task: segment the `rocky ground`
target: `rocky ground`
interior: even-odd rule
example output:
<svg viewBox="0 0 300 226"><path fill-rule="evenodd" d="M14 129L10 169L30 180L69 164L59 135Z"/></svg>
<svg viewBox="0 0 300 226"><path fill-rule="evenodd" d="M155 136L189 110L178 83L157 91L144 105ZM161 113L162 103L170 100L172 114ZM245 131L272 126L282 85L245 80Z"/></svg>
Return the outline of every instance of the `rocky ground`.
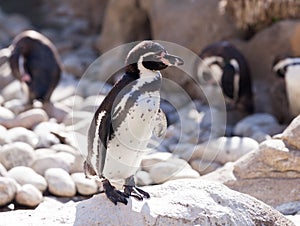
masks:
<svg viewBox="0 0 300 226"><path fill-rule="evenodd" d="M163 95L167 101L162 101L162 107L169 120L169 125L163 141L154 138L136 176L136 182L151 194L151 199L141 202L131 199L128 206L121 205L115 206L107 200L103 194L98 194L100 189L95 181L86 179L83 173L82 165L86 151L86 134L94 112L111 88L111 80L106 76L112 66L119 63L113 58L95 63L84 73L89 65L102 53L119 44L139 39L151 38L173 41L198 53L206 44L223 39L231 39L242 50L249 62L253 73L255 98L258 112L270 112L269 93L266 89L268 83L274 80L267 65L271 64L271 58L285 49L296 54L300 49L295 44L299 38L299 21L286 21L278 23L260 32L250 41L236 41L242 36L226 15L217 13L217 0L209 3L188 1L176 4L171 12L165 9L171 7L167 1L153 1L153 5L146 1L108 1L103 23L91 23L102 8L92 8L90 17L80 14L77 7L68 1L61 5L55 3L46 6L55 9L47 13L48 23L58 23L60 28L48 26L38 30L53 40L59 51L64 67L63 76L52 97L53 105L41 107L38 103L33 109L24 109L24 94L20 83L14 80L7 64L1 64L0 70L0 205L5 213L0 213L1 225L36 225L41 223L47 225L84 225L117 225L127 219L127 225L137 224L142 225L213 225L217 224L232 225L291 225L300 223L300 198L299 194L300 162L300 118L298 117L288 126L279 124L273 113L256 113L241 120L229 129L236 135L232 137L222 136L224 128L219 126L211 130L214 123L213 116L218 116L219 112L205 105L200 100L188 100L171 86L163 87ZM2 47L6 47L14 36L24 29L31 29L35 26L25 17L1 13L0 20L2 32L0 38ZM199 96L190 87L189 79L176 76L174 80L192 97ZM178 16L175 12L188 13L194 19L188 22L184 19L178 22L176 27L171 25ZM280 51L272 47L268 53L258 46L259 42L268 47L268 41L280 45ZM125 8L126 13L131 12L131 21L122 20ZM94 1L85 1L84 7L89 8ZM95 31L97 27L103 27L100 37ZM201 26L196 25L204 19L209 22ZM205 32L211 25L215 27L212 32ZM135 26L139 18L143 18L138 25L142 30ZM195 39L195 33L206 34ZM173 71L168 71L165 75L169 78ZM178 26L182 26L182 31L178 34ZM264 79L258 78L261 73L265 75ZM117 24L113 30L111 24ZM279 36L271 35L275 31ZM257 59L258 53L263 59ZM159 17L164 14L164 21ZM125 55L115 50L116 54ZM203 12L200 18L199 9Z"/></svg>

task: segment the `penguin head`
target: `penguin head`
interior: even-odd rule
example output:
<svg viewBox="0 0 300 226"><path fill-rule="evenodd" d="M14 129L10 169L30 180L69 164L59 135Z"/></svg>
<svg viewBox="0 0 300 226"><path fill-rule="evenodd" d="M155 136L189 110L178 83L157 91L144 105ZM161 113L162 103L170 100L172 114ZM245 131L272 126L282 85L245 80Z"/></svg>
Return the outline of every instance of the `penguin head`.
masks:
<svg viewBox="0 0 300 226"><path fill-rule="evenodd" d="M198 66L197 72L197 76L201 84L205 86L220 86L222 90L224 96L228 107L232 109L236 107L239 100L240 89L240 70L238 61L234 58L227 59L220 56L210 56L203 59Z"/></svg>
<svg viewBox="0 0 300 226"><path fill-rule="evenodd" d="M223 74L224 60L222 57L218 56L212 56L205 58L201 61L200 62L197 69L197 76L200 83L200 84L205 85L211 85L216 86L220 84L221 83L221 79Z"/></svg>
<svg viewBox="0 0 300 226"><path fill-rule="evenodd" d="M135 46L128 54L125 62L126 66L126 73L140 73L147 70L154 71L159 71L164 69L170 66L178 66L183 65L184 61L180 58L176 56L168 54L164 47L158 43L151 41L143 41Z"/></svg>

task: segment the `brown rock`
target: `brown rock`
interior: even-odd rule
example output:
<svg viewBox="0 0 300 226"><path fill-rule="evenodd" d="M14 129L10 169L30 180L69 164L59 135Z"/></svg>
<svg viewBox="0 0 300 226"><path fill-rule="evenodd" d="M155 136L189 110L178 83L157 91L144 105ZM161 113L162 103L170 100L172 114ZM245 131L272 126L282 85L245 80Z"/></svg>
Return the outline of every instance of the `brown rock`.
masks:
<svg viewBox="0 0 300 226"><path fill-rule="evenodd" d="M260 144L259 150L252 152L247 155L243 157L235 163L234 169L234 173L237 177L245 179L264 178L300 178L300 153L287 149L283 141L279 140L267 140Z"/></svg>
<svg viewBox="0 0 300 226"><path fill-rule="evenodd" d="M276 208L281 206L286 203L300 202L299 192L300 188L300 156L299 152L287 148L283 141L274 139L262 142L258 150L254 151L247 154L232 164L226 164L224 167L202 177L203 179L221 182L230 188L237 191L248 194ZM287 210L281 209L283 212Z"/></svg>
<svg viewBox="0 0 300 226"><path fill-rule="evenodd" d="M113 1L109 1L107 7L102 30L101 37L98 42L97 47L100 51L100 52L104 52L118 45L138 40L149 39L150 37L150 25L145 11L138 6L138 1L134 0L122 1L124 0L115 0Z"/></svg>
<svg viewBox="0 0 300 226"><path fill-rule="evenodd" d="M282 136L283 141L287 143L287 144L292 146L300 150L300 116L299 116L295 118L283 133Z"/></svg>
<svg viewBox="0 0 300 226"><path fill-rule="evenodd" d="M210 43L239 36L239 33L235 26L226 14L222 14L219 10L219 0L209 0L195 1L191 0L185 1L178 1L175 5L173 1L148 0L139 2L148 14L151 22L151 28L152 38L158 40L162 40L176 43L184 46L197 53L203 48Z"/></svg>
<svg viewBox="0 0 300 226"><path fill-rule="evenodd" d="M247 1L245 4L245 0L222 0L221 3L226 11L231 15L232 15L237 26L243 29L250 29L256 31L268 26L274 22L274 17L277 20L296 18L299 18L300 9L298 0L280 1L273 0L267 1L256 0L252 1Z"/></svg>

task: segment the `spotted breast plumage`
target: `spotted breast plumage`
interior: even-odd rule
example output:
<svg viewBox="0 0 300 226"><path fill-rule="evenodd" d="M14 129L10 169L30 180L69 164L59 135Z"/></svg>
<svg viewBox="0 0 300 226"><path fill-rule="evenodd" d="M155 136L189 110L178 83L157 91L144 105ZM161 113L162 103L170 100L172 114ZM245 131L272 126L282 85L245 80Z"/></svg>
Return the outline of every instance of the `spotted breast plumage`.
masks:
<svg viewBox="0 0 300 226"><path fill-rule="evenodd" d="M143 41L133 48L128 54L126 61L125 73L122 78L118 81L103 101L97 110L91 123L88 135L88 154L84 166L85 172L88 177L94 176L102 182L104 191L109 199L114 203L120 202L126 204L128 196L132 196L140 200L150 197L148 193L136 187L133 177L141 163L142 158L147 152L147 146L151 138L153 131L156 135L161 136L166 128L166 119L159 107L160 103L160 89L162 77L159 71L173 65L177 66L183 64L183 60L178 57L170 55L167 52L160 44L150 41ZM116 189L109 181L114 179L125 179L124 190L123 192Z"/></svg>

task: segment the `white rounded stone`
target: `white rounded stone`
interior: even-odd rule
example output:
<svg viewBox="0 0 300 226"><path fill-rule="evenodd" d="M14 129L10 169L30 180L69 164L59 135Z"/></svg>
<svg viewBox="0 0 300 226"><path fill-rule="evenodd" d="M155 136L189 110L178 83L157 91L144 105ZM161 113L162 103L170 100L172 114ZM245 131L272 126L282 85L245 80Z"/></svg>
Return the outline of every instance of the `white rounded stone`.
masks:
<svg viewBox="0 0 300 226"><path fill-rule="evenodd" d="M0 151L0 163L2 163L7 170L17 166L30 166L33 162L35 159L35 155L34 151L32 147L26 143L20 142L17 142L13 143L4 145Z"/></svg>
<svg viewBox="0 0 300 226"><path fill-rule="evenodd" d="M14 99L23 99L24 101L24 93L22 89L21 83L19 81L15 80L13 81L7 85L2 89L1 94L5 100L6 101L8 101Z"/></svg>
<svg viewBox="0 0 300 226"><path fill-rule="evenodd" d="M15 180L10 178L4 177L0 177L0 206L3 206L11 202L15 197L17 190L17 184Z"/></svg>
<svg viewBox="0 0 300 226"><path fill-rule="evenodd" d="M14 118L15 116L13 112L8 109L4 107L0 106L0 120L1 124L3 122L5 122L5 120L10 120Z"/></svg>
<svg viewBox="0 0 300 226"><path fill-rule="evenodd" d="M257 113L246 117L240 121L238 122L234 128L234 134L240 136L254 137L253 136L254 134L258 132L264 133L270 135L272 135L277 134L282 132L284 127L281 125L279 125L275 117L274 116L267 113Z"/></svg>
<svg viewBox="0 0 300 226"><path fill-rule="evenodd" d="M7 175L7 171L5 167L0 163L0 177L6 177Z"/></svg>
<svg viewBox="0 0 300 226"><path fill-rule="evenodd" d="M95 112L82 111L82 110L80 111L73 111L73 112L68 114L64 119L63 123L68 126L71 125L73 125L81 121L87 119L85 118L90 118L92 120L94 113Z"/></svg>
<svg viewBox="0 0 300 226"><path fill-rule="evenodd" d="M4 126L0 125L0 134L2 134L2 136L0 136L0 145L3 145L8 143L8 141L6 137L6 134L7 130Z"/></svg>
<svg viewBox="0 0 300 226"><path fill-rule="evenodd" d="M146 171L150 171L148 170L157 163L162 162L168 161L167 160L172 158L174 156L170 153L166 152L155 152L150 154L149 154L143 157L143 159L141 163L142 169Z"/></svg>
<svg viewBox="0 0 300 226"><path fill-rule="evenodd" d="M190 162L191 167L202 175L204 175L214 171L222 166L220 163L215 162L207 161L200 159L195 159Z"/></svg>
<svg viewBox="0 0 300 226"><path fill-rule="evenodd" d="M26 107L23 102L22 100L18 99L15 99L5 102L4 107L10 110L15 114L18 114L22 112L26 109Z"/></svg>
<svg viewBox="0 0 300 226"><path fill-rule="evenodd" d="M63 169L68 172L70 171L71 166L69 162L64 159L60 157L55 153L56 154L54 154L47 156L42 156L38 158L32 163L31 168L39 174L42 175L44 175L46 170L52 168L59 168Z"/></svg>
<svg viewBox="0 0 300 226"><path fill-rule="evenodd" d="M231 162L235 161L247 153L258 148L259 145L258 142L253 139L246 137L219 137L221 138L214 139L196 146L193 150L193 154L192 155L191 160L198 159L202 159L206 161L210 162L214 161L223 164L227 162Z"/></svg>
<svg viewBox="0 0 300 226"><path fill-rule="evenodd" d="M41 191L42 192L44 192L45 191L47 187L47 183L45 179L41 175L37 174L34 170L28 167L22 166L18 166L13 168L8 171L7 176L14 179L21 185L27 184L31 184Z"/></svg>
<svg viewBox="0 0 300 226"><path fill-rule="evenodd" d="M135 180L137 185L140 186L151 185L153 182L151 178L149 173L145 171L141 171L143 170L139 171L135 174Z"/></svg>
<svg viewBox="0 0 300 226"><path fill-rule="evenodd" d="M34 207L38 205L42 202L43 198L43 196L40 190L39 190L34 186L31 184L26 184L22 186L21 187L17 192L15 199L17 203L25 206Z"/></svg>
<svg viewBox="0 0 300 226"><path fill-rule="evenodd" d="M76 154L77 152L74 147L71 146L66 144L55 144L53 145L49 148L57 152L64 152L72 154Z"/></svg>
<svg viewBox="0 0 300 226"><path fill-rule="evenodd" d="M86 178L85 174L83 173L73 173L71 176L73 180L75 183L78 193L82 195L90 195L95 194L98 190L98 188L97 184L94 180Z"/></svg>
<svg viewBox="0 0 300 226"><path fill-rule="evenodd" d="M34 133L38 136L39 140L37 147L42 148L48 148L55 144L57 144L59 143L59 139L54 135L50 132L57 132L64 131L65 127L61 124L57 124L56 122L46 121L48 122L42 122L37 125L34 129Z"/></svg>
<svg viewBox="0 0 300 226"><path fill-rule="evenodd" d="M76 193L76 187L74 182L68 172L60 168L51 168L45 171L45 178L48 184L48 188L50 193L54 195L66 197L71 197L75 195Z"/></svg>
<svg viewBox="0 0 300 226"><path fill-rule="evenodd" d="M81 96L77 95L75 96L76 95L72 96L66 98L60 102L62 104L72 109L77 110L78 110L78 109L82 104L84 100ZM72 112L65 117L69 117L71 113L72 116ZM64 122L66 125L65 121L64 119Z"/></svg>
<svg viewBox="0 0 300 226"><path fill-rule="evenodd" d="M198 178L200 177L199 173L191 168L191 167L185 160L181 159L172 158L165 162L160 162L152 166L149 171L150 176L154 183L158 183L157 184L165 182L169 180L181 179L186 178Z"/></svg>
<svg viewBox="0 0 300 226"><path fill-rule="evenodd" d="M22 127L14 127L16 128L9 129L7 132L6 137L12 142L16 142L18 141L26 143L35 148L39 141L37 135L33 132L32 131Z"/></svg>

